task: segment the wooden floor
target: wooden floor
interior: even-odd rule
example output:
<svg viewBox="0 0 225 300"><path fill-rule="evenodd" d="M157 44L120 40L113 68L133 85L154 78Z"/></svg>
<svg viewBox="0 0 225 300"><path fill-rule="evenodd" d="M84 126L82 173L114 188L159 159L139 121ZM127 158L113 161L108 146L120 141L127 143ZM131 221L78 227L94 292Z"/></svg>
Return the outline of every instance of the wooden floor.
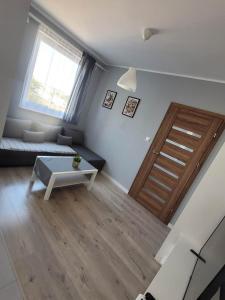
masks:
<svg viewBox="0 0 225 300"><path fill-rule="evenodd" d="M93 189L90 193L82 186L54 190L49 201L43 201L44 187L40 182L36 182L31 193L29 189L29 179L31 175L31 168L0 168L0 228L2 232L26 299L35 300L49 299L60 300L68 299L101 300L134 300L138 294L145 290L155 275L159 267L153 258L168 233L168 229L138 203L126 195L101 175L98 175Z"/></svg>

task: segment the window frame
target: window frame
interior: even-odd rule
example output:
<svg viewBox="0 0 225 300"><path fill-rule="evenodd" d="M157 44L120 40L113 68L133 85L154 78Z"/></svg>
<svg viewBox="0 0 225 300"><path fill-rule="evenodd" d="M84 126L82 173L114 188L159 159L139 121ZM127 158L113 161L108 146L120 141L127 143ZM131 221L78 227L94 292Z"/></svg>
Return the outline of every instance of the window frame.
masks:
<svg viewBox="0 0 225 300"><path fill-rule="evenodd" d="M25 110L31 111L40 114L46 115L51 117L63 120L63 114L58 114L55 110L56 114L48 112L47 105L46 106L46 111L40 109L36 109L34 104L32 108L32 102L28 98L29 89L33 78L33 75L38 54L40 47L42 41L62 54L62 55L67 56L63 50L61 49L65 48L67 52L71 52L71 48L67 51L66 47L56 40L55 41L54 36L61 39L62 42L62 37L60 37L54 32L46 26L40 26L42 27L38 30L33 49L28 66L24 81L23 89L19 103L19 107ZM75 50L77 51L73 53L74 57L77 57L78 61L82 58L82 52L78 49ZM52 35L48 35L45 31L49 31ZM72 96L73 88L71 91L70 97ZM64 42L68 44L67 40ZM75 49L73 45L70 46ZM75 79L74 82L75 84Z"/></svg>

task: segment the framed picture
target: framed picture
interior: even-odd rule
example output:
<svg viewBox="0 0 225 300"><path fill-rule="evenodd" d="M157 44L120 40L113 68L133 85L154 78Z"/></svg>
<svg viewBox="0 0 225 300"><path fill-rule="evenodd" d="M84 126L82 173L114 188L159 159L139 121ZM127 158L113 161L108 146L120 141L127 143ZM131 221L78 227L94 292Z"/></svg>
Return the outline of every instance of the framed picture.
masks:
<svg viewBox="0 0 225 300"><path fill-rule="evenodd" d="M135 114L140 101L140 99L129 96L130 97L128 97L123 109L122 114L129 117L133 118Z"/></svg>
<svg viewBox="0 0 225 300"><path fill-rule="evenodd" d="M105 98L103 102L102 106L109 109L112 109L115 99L117 95L117 92L111 91L112 90L107 90Z"/></svg>

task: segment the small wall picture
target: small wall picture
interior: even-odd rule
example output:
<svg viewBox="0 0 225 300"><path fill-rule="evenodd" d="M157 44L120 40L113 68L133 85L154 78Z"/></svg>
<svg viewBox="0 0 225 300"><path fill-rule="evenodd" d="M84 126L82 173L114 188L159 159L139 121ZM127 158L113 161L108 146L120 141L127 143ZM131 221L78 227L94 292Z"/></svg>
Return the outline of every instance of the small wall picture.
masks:
<svg viewBox="0 0 225 300"><path fill-rule="evenodd" d="M103 102L102 106L109 109L112 109L115 99L117 95L117 92L111 91L112 90L107 90L105 98Z"/></svg>
<svg viewBox="0 0 225 300"><path fill-rule="evenodd" d="M127 99L127 100L123 109L123 110L122 114L127 116L133 118L135 114L140 101L140 99L129 96Z"/></svg>

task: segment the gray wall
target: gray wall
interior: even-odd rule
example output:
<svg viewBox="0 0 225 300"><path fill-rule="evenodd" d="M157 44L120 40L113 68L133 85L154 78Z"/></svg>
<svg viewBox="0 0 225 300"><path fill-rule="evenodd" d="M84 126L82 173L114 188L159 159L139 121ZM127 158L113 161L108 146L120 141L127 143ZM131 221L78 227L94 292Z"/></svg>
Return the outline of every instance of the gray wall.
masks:
<svg viewBox="0 0 225 300"><path fill-rule="evenodd" d="M62 120L43 114L24 109L19 106L20 101L22 93L24 81L26 74L27 69L29 62L30 56L32 52L35 41L36 35L38 28L38 23L30 17L29 23L26 25L25 32L22 44L22 50L19 57L18 62L18 66L16 79L12 93L10 106L8 112L8 116L16 118L27 119L31 119L40 122L50 124L63 124ZM101 76L102 72L99 68L95 68L93 75L93 79L86 99L85 106L80 118L79 124L76 126L70 126L72 127L76 127L83 130L86 117L86 113L95 93L99 80Z"/></svg>
<svg viewBox="0 0 225 300"><path fill-rule="evenodd" d="M106 172L126 188L129 189L150 145L144 140L147 135L153 140L155 134L171 102L179 102L184 104L209 110L225 114L225 85L192 79L142 72L137 72L137 91L133 94L123 90L117 87L116 83L119 77L124 73L125 69L111 68L102 78L96 96L90 108L86 126L86 137L88 146L104 157L107 161L104 170ZM199 181L209 166L215 155L225 140L225 134L223 134L186 196L177 211L172 221L173 224L177 218L192 194ZM130 95L141 98L141 102L133 119L126 117L121 114L124 105L128 95ZM101 106L107 89L116 90L118 94L111 111Z"/></svg>
<svg viewBox="0 0 225 300"><path fill-rule="evenodd" d="M29 6L29 0L9 0L5 1L0 1L0 41L1 39L0 48L0 114L0 137L2 136L2 132L4 127L6 115L7 113L13 88L14 88L16 80L16 74L18 58L20 51L24 34L28 12Z"/></svg>

